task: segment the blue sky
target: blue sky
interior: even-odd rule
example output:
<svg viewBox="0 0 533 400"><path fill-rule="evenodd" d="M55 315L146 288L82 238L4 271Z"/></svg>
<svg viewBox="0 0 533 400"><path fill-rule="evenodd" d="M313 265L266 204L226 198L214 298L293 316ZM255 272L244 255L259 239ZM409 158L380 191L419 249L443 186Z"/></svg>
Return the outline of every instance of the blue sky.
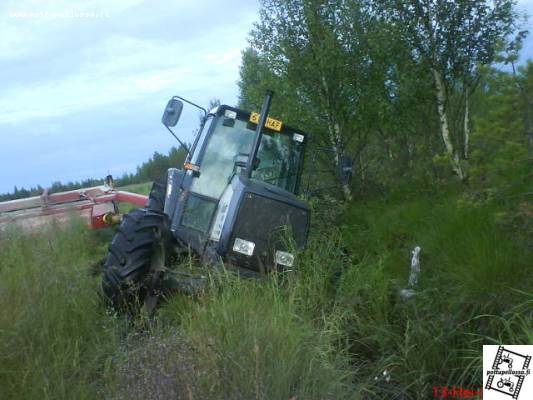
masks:
<svg viewBox="0 0 533 400"><path fill-rule="evenodd" d="M237 81L242 49L246 47L248 34L258 13L258 2L246 0L224 2L208 0L158 1L119 0L107 1L3 1L0 7L0 192L11 191L14 186L50 185L55 180L65 181L104 176L109 172L118 177L124 172L134 172L136 166L150 157L154 151L167 152L176 142L159 121L167 101L175 93L201 104L206 104L215 96L225 103L236 104L238 94ZM199 119L196 109L185 109L177 131L188 141Z"/></svg>
<svg viewBox="0 0 533 400"><path fill-rule="evenodd" d="M0 193L12 190L14 186L46 186L57 180L65 181L104 176L109 172L116 176L126 172L134 172L136 166L150 157L154 151L165 152L176 143L160 122L161 114L168 99L176 93L205 106L214 96L227 104L236 104L238 95L237 80L242 51L247 45L247 35L258 15L258 0L232 0L224 2L212 0L112 0L71 1L1 0L0 10ZM198 120L196 110L186 108L177 129L180 136L189 142ZM522 53L522 58L533 58L533 40L530 36ZM520 0L518 6L533 15L533 0Z"/></svg>

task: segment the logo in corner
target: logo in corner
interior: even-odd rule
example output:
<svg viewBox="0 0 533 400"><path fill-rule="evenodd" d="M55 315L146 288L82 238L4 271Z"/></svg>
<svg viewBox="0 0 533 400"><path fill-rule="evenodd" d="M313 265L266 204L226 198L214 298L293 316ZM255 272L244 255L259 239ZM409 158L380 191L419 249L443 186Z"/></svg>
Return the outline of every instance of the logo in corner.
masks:
<svg viewBox="0 0 533 400"><path fill-rule="evenodd" d="M491 345L483 345L483 364L484 374L483 378L484 388L484 400L503 400L512 399L516 400L533 398L533 378L529 376L531 375L530 364L533 352L533 345L507 345L503 346Z"/></svg>

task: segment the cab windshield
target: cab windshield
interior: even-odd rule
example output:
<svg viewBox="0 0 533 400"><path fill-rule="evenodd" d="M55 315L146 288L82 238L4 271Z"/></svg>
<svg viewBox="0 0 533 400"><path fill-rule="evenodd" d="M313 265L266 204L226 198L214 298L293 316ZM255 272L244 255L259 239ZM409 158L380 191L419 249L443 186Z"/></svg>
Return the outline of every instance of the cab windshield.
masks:
<svg viewBox="0 0 533 400"><path fill-rule="evenodd" d="M222 115L214 122L215 126L207 140L203 156L198 161L200 168L200 176L194 182L191 191L216 199L220 198L224 189L235 172L236 162L239 158L250 154L254 141L256 125L249 122L243 118L229 118ZM296 193L301 155L303 149L303 136L287 130L280 132L265 129L262 137L252 178L277 186L290 192Z"/></svg>

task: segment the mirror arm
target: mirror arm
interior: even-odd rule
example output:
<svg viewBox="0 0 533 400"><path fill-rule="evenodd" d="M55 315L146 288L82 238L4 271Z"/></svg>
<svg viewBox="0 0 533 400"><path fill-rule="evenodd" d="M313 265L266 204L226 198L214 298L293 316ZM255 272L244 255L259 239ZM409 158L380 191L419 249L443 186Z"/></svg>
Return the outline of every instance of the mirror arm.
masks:
<svg viewBox="0 0 533 400"><path fill-rule="evenodd" d="M184 98L180 96L175 95L173 98L182 100L183 101L199 109L204 112L204 118L208 115L208 111L204 108Z"/></svg>
<svg viewBox="0 0 533 400"><path fill-rule="evenodd" d="M190 150L177 136L167 125L164 125L169 131L173 136L187 152L189 154L190 154Z"/></svg>

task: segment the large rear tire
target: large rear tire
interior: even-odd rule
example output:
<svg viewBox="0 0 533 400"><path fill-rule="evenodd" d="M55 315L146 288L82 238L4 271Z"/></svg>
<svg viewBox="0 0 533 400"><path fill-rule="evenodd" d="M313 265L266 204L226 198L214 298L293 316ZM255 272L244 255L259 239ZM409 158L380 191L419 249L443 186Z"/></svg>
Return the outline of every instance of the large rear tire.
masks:
<svg viewBox="0 0 533 400"><path fill-rule="evenodd" d="M164 209L165 193L166 189L165 184L166 183L154 182L151 189L147 205L147 208L152 211L160 212L162 213Z"/></svg>
<svg viewBox="0 0 533 400"><path fill-rule="evenodd" d="M162 257L164 262L167 256L165 252L168 235L168 224L166 215L162 212L164 203L164 185L154 183L146 209L134 209L125 216L110 244L108 255L104 264L102 283L103 294L106 305L118 312L125 312L129 314L136 314L140 309L153 286L154 266L154 260Z"/></svg>

